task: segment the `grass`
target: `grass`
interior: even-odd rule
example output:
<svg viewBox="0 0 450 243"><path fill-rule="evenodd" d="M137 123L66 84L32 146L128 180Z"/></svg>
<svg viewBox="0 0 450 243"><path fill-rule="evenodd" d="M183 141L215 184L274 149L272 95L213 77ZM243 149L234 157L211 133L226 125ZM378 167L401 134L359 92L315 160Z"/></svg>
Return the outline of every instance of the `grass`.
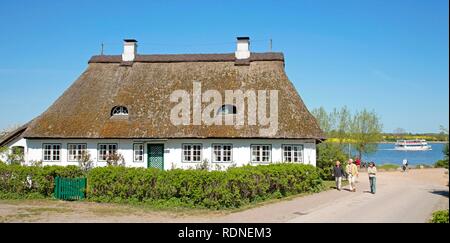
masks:
<svg viewBox="0 0 450 243"><path fill-rule="evenodd" d="M39 200L31 199L26 199L26 207L20 205L25 203L25 200L1 200L0 203L14 205L12 210L13 214L0 215L0 222L9 222L14 221L12 222L18 221L16 222L32 221L35 219L40 217L44 214L60 214L64 213L73 212L71 208L64 207L48 204L48 201ZM37 206L35 205L45 204L45 206ZM33 204L35 206L29 206Z"/></svg>
<svg viewBox="0 0 450 243"><path fill-rule="evenodd" d="M376 166L377 170L395 170L401 167L399 165L391 164L384 164Z"/></svg>

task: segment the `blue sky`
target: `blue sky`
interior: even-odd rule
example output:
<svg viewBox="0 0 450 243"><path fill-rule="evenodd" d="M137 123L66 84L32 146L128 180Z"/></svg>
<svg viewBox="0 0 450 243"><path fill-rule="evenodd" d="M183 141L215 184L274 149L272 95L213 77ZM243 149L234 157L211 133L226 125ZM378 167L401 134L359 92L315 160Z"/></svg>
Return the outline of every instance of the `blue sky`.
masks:
<svg viewBox="0 0 450 243"><path fill-rule="evenodd" d="M120 54L123 38L136 38L139 42L139 53L218 53L235 51L235 36L251 36L251 51L261 52L269 50L269 39L273 38L273 50L283 52L286 59L286 71L309 109L322 106L329 110L346 105L353 111L365 108L376 111L382 119L385 131L391 132L399 126L410 132L438 132L440 124L448 127L449 121L449 16L447 0L372 0L336 1L332 0L292 1L153 1L144 2L120 1L17 1L0 1L0 104L3 111L0 117L0 128L27 122L47 109L84 70L90 57L100 52L100 43L105 42L105 54Z"/></svg>

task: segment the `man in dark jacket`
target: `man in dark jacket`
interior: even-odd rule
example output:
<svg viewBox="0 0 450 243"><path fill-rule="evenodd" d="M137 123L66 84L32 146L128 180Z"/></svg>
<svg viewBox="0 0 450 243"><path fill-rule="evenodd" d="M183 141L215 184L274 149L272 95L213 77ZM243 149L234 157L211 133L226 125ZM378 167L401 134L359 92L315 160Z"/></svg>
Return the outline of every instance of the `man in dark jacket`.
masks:
<svg viewBox="0 0 450 243"><path fill-rule="evenodd" d="M333 168L333 175L335 178L336 186L337 190L341 191L342 178L343 176L344 178L345 174L343 167L340 165L340 161L336 161L336 164Z"/></svg>

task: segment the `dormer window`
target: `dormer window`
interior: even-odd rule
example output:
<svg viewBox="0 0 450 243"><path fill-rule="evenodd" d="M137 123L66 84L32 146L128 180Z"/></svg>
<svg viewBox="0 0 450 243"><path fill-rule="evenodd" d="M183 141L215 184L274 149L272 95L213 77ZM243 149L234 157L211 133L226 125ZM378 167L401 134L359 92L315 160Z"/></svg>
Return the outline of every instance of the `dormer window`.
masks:
<svg viewBox="0 0 450 243"><path fill-rule="evenodd" d="M111 116L127 116L128 114L128 109L124 106L115 106L111 111Z"/></svg>
<svg viewBox="0 0 450 243"><path fill-rule="evenodd" d="M236 114L237 114L237 111L236 106L228 104L224 104L226 105L222 105L219 109L217 113L217 114L221 115Z"/></svg>

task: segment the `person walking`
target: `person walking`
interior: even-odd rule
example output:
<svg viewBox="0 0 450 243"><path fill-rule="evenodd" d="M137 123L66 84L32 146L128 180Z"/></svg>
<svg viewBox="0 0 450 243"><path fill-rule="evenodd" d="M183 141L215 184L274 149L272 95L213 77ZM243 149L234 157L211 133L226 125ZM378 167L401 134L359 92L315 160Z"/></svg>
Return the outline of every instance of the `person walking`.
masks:
<svg viewBox="0 0 450 243"><path fill-rule="evenodd" d="M342 179L345 175L345 174L344 170L340 164L340 161L336 161L336 163L333 169L332 173L335 179L336 185L336 189L339 191L341 191Z"/></svg>
<svg viewBox="0 0 450 243"><path fill-rule="evenodd" d="M403 172L406 172L408 165L408 160L405 158L402 163L404 165L402 166Z"/></svg>
<svg viewBox="0 0 450 243"><path fill-rule="evenodd" d="M374 162L370 162L369 165L368 169L368 173L370 185L370 190L372 194L375 194L376 192L376 176L377 170Z"/></svg>
<svg viewBox="0 0 450 243"><path fill-rule="evenodd" d="M346 168L346 173L348 177L350 191L355 192L356 190L356 179L359 174L357 166L354 164L352 159L348 159L348 164Z"/></svg>

